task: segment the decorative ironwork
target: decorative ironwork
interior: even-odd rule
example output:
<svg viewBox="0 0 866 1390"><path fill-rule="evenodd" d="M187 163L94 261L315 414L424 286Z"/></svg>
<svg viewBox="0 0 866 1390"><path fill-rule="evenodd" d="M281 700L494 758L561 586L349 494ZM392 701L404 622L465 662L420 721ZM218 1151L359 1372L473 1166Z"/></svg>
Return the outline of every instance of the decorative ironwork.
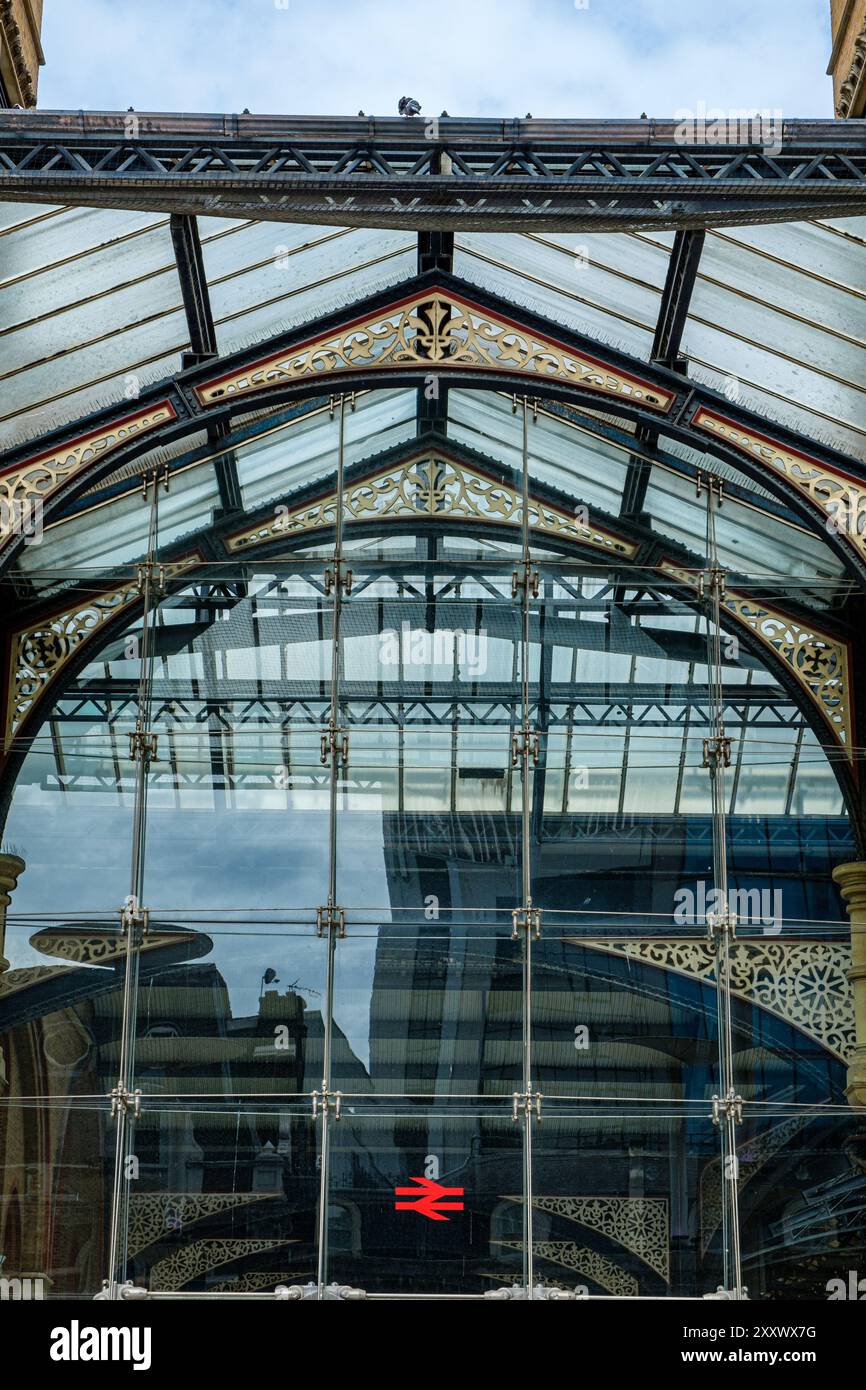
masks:
<svg viewBox="0 0 866 1390"><path fill-rule="evenodd" d="M770 468L796 487L799 492L827 516L827 530L841 535L855 548L861 560L866 560L866 487L841 472L794 448L779 443L768 436L705 407L701 407L695 414L692 423L693 427L721 439L728 445L758 463Z"/></svg>
<svg viewBox="0 0 866 1390"><path fill-rule="evenodd" d="M207 1290L212 1293L251 1293L275 1288L279 1285L289 1285L302 1280L307 1281L315 1278L310 1268L302 1271L284 1272L253 1271L241 1274L236 1279L210 1283Z"/></svg>
<svg viewBox="0 0 866 1390"><path fill-rule="evenodd" d="M522 523L522 498L514 488L483 475L464 463L432 453L380 471L345 488L343 520L350 523L408 518L434 518L441 521L466 520L519 528ZM309 504L285 510L228 538L227 547L234 552L277 540L281 536L334 527L336 519L336 492ZM589 520L585 524L561 508L532 499L529 505L529 524L532 529L629 558L636 556L638 545Z"/></svg>
<svg viewBox="0 0 866 1390"><path fill-rule="evenodd" d="M668 1282L670 1274L668 1202L660 1198L601 1196L539 1196L533 1198L533 1208L548 1212L596 1231L630 1251ZM506 1200L521 1203L522 1197L510 1196Z"/></svg>
<svg viewBox="0 0 866 1390"><path fill-rule="evenodd" d="M635 1277L622 1269L611 1259L587 1247L564 1241L537 1241L532 1243L535 1256L574 1271L615 1295L635 1297L638 1293L639 1285ZM495 1240L494 1244L522 1252L523 1243L515 1240Z"/></svg>
<svg viewBox="0 0 866 1390"><path fill-rule="evenodd" d="M134 1193L130 1196L128 1237L130 1258L152 1244L211 1216L264 1200L273 1200L278 1193L214 1193L192 1194L169 1192Z"/></svg>
<svg viewBox="0 0 866 1390"><path fill-rule="evenodd" d="M121 612L141 598L137 583L128 582L123 586L91 599L85 604L69 609L35 628L13 634L11 648L10 677L5 745L8 750L15 735L38 701L55 681L81 645L97 631Z"/></svg>
<svg viewBox="0 0 866 1390"><path fill-rule="evenodd" d="M518 324L449 292L426 290L339 328L264 357L244 368L216 376L193 388L201 406L305 379L328 378L341 373L379 369L416 369L427 374L449 366L508 373L580 387L600 395L635 401L662 414L670 410L676 394Z"/></svg>
<svg viewBox="0 0 866 1390"><path fill-rule="evenodd" d="M745 1141L737 1147L737 1178L740 1192L757 1174L769 1159L777 1152L811 1120L809 1116L795 1116L758 1136ZM715 1233L722 1223L723 1209L723 1186L721 1157L716 1157L703 1168L700 1181L701 1244L702 1254L706 1254Z"/></svg>
<svg viewBox="0 0 866 1390"><path fill-rule="evenodd" d="M728 944L729 973L732 993L795 1026L841 1060L846 1062L855 1045L854 999L848 977L851 964L850 945L839 942L768 939L754 940L740 938ZM715 952L709 941L656 938L592 941L570 937L571 944L610 954L633 958L658 968L689 976L715 986Z"/></svg>
<svg viewBox="0 0 866 1390"><path fill-rule="evenodd" d="M142 598L137 581L129 580L122 585L67 609L31 628L21 629L12 633L5 736L5 750L9 750L12 741L37 704L57 681L70 661L82 646L122 612ZM174 576L197 564L200 558L195 554L165 566L167 576Z"/></svg>
<svg viewBox="0 0 866 1390"><path fill-rule="evenodd" d="M42 983L46 980L64 972L68 967L34 966L15 969L0 974L0 996L5 997L15 992L28 988L32 985Z"/></svg>
<svg viewBox="0 0 866 1390"><path fill-rule="evenodd" d="M67 440L10 468L0 475L0 549L15 532L15 518L45 500L65 481L136 436L151 431L177 417L170 401L162 400L83 435Z"/></svg>
<svg viewBox="0 0 866 1390"><path fill-rule="evenodd" d="M44 929L32 936L29 945L43 954L69 961L76 965L89 965L112 964L117 960L125 957L127 952L127 933L121 930L107 931L68 928L60 931ZM195 944L195 935L179 929L175 931L151 931L141 940L139 948L143 953L163 948L170 944Z"/></svg>
<svg viewBox="0 0 866 1390"><path fill-rule="evenodd" d="M281 1248L296 1242L292 1238L276 1239L215 1238L199 1240L186 1245L154 1264L150 1272L150 1288L161 1291L175 1291L208 1271L254 1254Z"/></svg>
<svg viewBox="0 0 866 1390"><path fill-rule="evenodd" d="M721 603L724 609L752 632L768 650L781 660L819 712L835 740L844 750L849 761L853 761L849 663L849 646L845 641L821 630L817 625L793 618L772 606L727 588ZM700 574L664 561L660 569L697 590L700 586Z"/></svg>

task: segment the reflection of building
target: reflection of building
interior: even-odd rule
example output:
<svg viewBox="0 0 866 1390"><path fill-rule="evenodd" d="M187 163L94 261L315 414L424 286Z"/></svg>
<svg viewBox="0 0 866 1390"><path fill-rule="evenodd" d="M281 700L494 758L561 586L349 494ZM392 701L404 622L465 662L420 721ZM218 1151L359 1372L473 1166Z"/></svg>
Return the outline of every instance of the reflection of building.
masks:
<svg viewBox="0 0 866 1390"><path fill-rule="evenodd" d="M316 1144L306 1094L321 1081L323 1020L295 991L266 991L254 1017L232 1018L227 988L214 964L185 963L212 950L208 937L154 925L141 954L136 1081L146 1098L131 1146L137 1165L129 1215L131 1272L153 1284L194 1276L213 1283L223 1263L242 1264L245 1250L266 1270L285 1271L285 1245L298 1245L296 1275L309 1275L316 1194ZM47 1275L56 1295L97 1289L105 1273L104 1231L110 1196L111 1145L107 1097L117 1078L123 959L116 936L93 926L37 933L32 943L47 956L68 962L9 971L0 978L0 1248L6 1275ZM341 1068L355 1091L364 1089L368 1076L337 1029L333 1046ZM196 1252L177 1256L193 1233Z"/></svg>
<svg viewBox="0 0 866 1390"><path fill-rule="evenodd" d="M624 843L615 823L569 824L569 854L563 855L562 826L551 816L533 850L545 926L533 950L533 1044L538 1088L555 1115L543 1121L532 1149L538 1201L538 1266L546 1280L570 1274L598 1292L663 1292L666 1287L710 1286L719 1268L721 1167L703 1111L654 1119L651 1106L669 1096L698 1105L712 1091L718 1044L710 954L700 931L672 940L641 935L641 912L613 931L609 910L624 899L612 882L633 864L663 902L687 876L702 873L708 824L669 825L659 862L652 862L659 821L635 821ZM443 1289L468 1257L483 1269L486 1250L520 1250L519 1216L511 1204L520 1186L520 1156L490 1101L521 1090L521 972L499 914L489 911L501 890L508 899L514 828L507 817L465 817L448 823L408 816L389 816L385 835L392 921L381 928L371 1006L371 1080L376 1093L434 1096L429 1107L410 1106L382 1133L366 1140L373 1166L403 1180L433 1158L444 1181L464 1183L474 1215L472 1244L439 1242ZM808 977L790 956L780 967L778 996L741 987L733 998L736 1065L741 1089L776 1104L795 1101L803 1115L779 1124L768 1116L751 1127L739 1153L747 1267L754 1296L786 1297L808 1288L817 1296L839 1257L825 1244L842 1208L826 1204L824 1189L844 1194L848 1239L858 1243L864 1198L863 1150L844 1118L833 1125L819 1119L809 1106L844 1102L844 1056L829 1046L820 1006L811 1017L783 1005L785 970L805 994ZM813 826L802 845L813 891L823 882L827 913L834 910L825 835ZM356 1192L359 1221L386 1230L399 1250L399 1222L381 1213L379 1192ZM788 947L759 937L737 948L753 955L755 980L764 979ZM605 1098L629 1095L649 1101L607 1116ZM462 1095L485 1097L474 1119L456 1120ZM590 905L585 922L568 917L577 892ZM421 902L438 904L435 924L411 909ZM814 987L828 979L815 942ZM343 1273L365 1285L363 1261ZM842 956L835 989L847 990ZM794 1250L811 1256L808 1276ZM385 1276L374 1260L366 1278Z"/></svg>

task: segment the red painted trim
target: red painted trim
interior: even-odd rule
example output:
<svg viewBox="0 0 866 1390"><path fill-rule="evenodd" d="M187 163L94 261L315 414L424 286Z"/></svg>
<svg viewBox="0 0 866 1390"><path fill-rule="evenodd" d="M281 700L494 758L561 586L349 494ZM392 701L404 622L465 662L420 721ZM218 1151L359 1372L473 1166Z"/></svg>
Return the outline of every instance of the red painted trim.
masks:
<svg viewBox="0 0 866 1390"><path fill-rule="evenodd" d="M169 419L177 419L177 414L170 400L166 399L154 403L148 407L96 428L85 434L64 439L52 448L8 466L0 472L1 477L10 472L16 472L25 467L29 467L47 458L55 458L61 452L110 431L117 431L130 422L139 420L159 409L167 409ZM126 440L111 445L105 450L106 454Z"/></svg>
<svg viewBox="0 0 866 1390"><path fill-rule="evenodd" d="M717 420L742 433L746 432L762 442L802 460L814 467L825 469L861 488L864 486L863 482L844 470L828 464L752 427L746 427L720 413L703 406L696 411L692 421L693 426L717 439L722 438L718 433L702 424L703 419L709 418ZM760 463L753 451L743 445L730 440L721 441Z"/></svg>

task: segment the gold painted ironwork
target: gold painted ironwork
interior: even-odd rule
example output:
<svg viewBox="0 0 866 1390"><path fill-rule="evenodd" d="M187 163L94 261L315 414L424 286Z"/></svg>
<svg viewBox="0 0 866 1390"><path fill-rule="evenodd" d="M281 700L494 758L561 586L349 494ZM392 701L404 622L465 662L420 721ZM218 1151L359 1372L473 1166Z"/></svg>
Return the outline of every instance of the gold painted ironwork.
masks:
<svg viewBox="0 0 866 1390"><path fill-rule="evenodd" d="M826 514L828 532L835 532L847 538L862 559L866 559L866 487L840 472L798 450L774 441L770 436L747 429L717 412L701 407L696 413L692 422L695 428L720 439L757 463L763 464L790 482L815 506Z"/></svg>
<svg viewBox="0 0 866 1390"><path fill-rule="evenodd" d="M835 740L844 750L849 761L853 761L852 715L850 698L849 647L845 641L823 631L814 623L807 624L770 605L727 588L720 605L742 625L748 628L775 657L781 660L819 712ZM700 589L700 573L663 561L660 569L696 590Z"/></svg>
<svg viewBox="0 0 866 1390"><path fill-rule="evenodd" d="M150 1273L149 1285L151 1289L162 1291L176 1291L208 1271L233 1262L253 1254L274 1250L296 1242L293 1238L273 1239L215 1238L198 1240L185 1245L168 1256L154 1264Z"/></svg>
<svg viewBox="0 0 866 1390"><path fill-rule="evenodd" d="M46 928L30 938L30 945L40 953L65 960L77 965L113 964L117 960L124 959L127 953L126 934L121 931L55 931ZM163 948L168 944L190 943L195 939L189 931L151 931L140 945L140 951L147 952Z"/></svg>
<svg viewBox="0 0 866 1390"><path fill-rule="evenodd" d="M209 1283L208 1290L212 1293L249 1293L272 1289L282 1285L290 1285L302 1282L313 1282L313 1273L309 1270L286 1272L251 1271L240 1275L235 1279Z"/></svg>
<svg viewBox="0 0 866 1390"><path fill-rule="evenodd" d="M148 1192L130 1195L128 1237L130 1258L152 1244L170 1235L175 1228L169 1223L173 1213L177 1213L182 1229L220 1213L265 1200L273 1200L278 1193L208 1193L192 1194L172 1192Z"/></svg>
<svg viewBox="0 0 866 1390"><path fill-rule="evenodd" d="M4 997L37 984L41 984L49 978L68 971L69 967L31 966L13 970L0 974L0 997Z"/></svg>
<svg viewBox="0 0 866 1390"><path fill-rule="evenodd" d="M661 1198L603 1196L537 1196L532 1199L533 1207L574 1222L603 1235L635 1255L668 1282L670 1275L668 1202ZM507 1200L522 1203L523 1197L509 1196Z"/></svg>
<svg viewBox="0 0 866 1390"><path fill-rule="evenodd" d="M850 945L843 942L782 940L768 937L757 940L739 938L729 944L729 974L732 993L795 1026L841 1060L847 1059L855 1042L853 999L848 974L850 967ZM702 980L715 987L716 960L713 945L705 940L655 938L592 940L569 938L571 944L586 947L595 951L639 960L649 965Z"/></svg>
<svg viewBox="0 0 866 1390"><path fill-rule="evenodd" d="M638 1281L633 1275L623 1270L611 1259L587 1247L564 1241L534 1241L533 1253L537 1257L574 1271L615 1295L634 1297L639 1293ZM515 1240L497 1240L491 1243L513 1250L523 1252L523 1242Z"/></svg>
<svg viewBox="0 0 866 1390"><path fill-rule="evenodd" d="M463 519L518 528L522 525L522 499L518 490L484 475L468 465L432 452L380 471L345 488L343 518L348 523L422 517L446 521ZM336 518L336 491L316 501L291 509L280 509L275 515L228 538L228 548L234 552L275 541L281 536L299 534L334 527ZM584 524L563 508L531 499L529 506L529 522L531 529L559 538L571 540L627 558L634 558L638 545L589 520Z"/></svg>
<svg viewBox="0 0 866 1390"><path fill-rule="evenodd" d="M30 628L19 629L11 634L10 665L6 715L5 738L6 752L36 705L56 682L73 656L110 621L142 598L137 580L128 580L123 584L80 604L76 604ZM165 566L166 576L174 576L199 563L200 557L196 553Z"/></svg>
<svg viewBox="0 0 866 1390"><path fill-rule="evenodd" d="M202 405L305 379L324 378L358 370L415 369L425 374L452 367L508 373L577 386L604 396L639 402L662 414L670 411L675 394L607 363L599 357L569 347L447 291L427 290L321 335L265 357L241 369L217 375L194 389Z"/></svg>
<svg viewBox="0 0 866 1390"><path fill-rule="evenodd" d="M15 532L15 517L39 503L43 503L63 482L129 441L133 437L153 430L166 422L176 418L176 413L170 401L164 400L130 414L88 434L73 437L13 466L0 475L0 549Z"/></svg>

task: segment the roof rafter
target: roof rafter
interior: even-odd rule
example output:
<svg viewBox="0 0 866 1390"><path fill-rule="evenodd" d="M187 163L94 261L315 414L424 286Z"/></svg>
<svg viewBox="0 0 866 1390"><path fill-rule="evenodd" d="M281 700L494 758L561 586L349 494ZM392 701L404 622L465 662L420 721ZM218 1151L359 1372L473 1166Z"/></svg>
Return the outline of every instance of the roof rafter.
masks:
<svg viewBox="0 0 866 1390"><path fill-rule="evenodd" d="M197 220L194 216L172 214L170 221L171 234L190 340L190 351L181 355L184 369L218 357L218 347ZM214 465L222 509L226 512L237 512L241 506L241 494L236 458L230 449L215 458ZM215 421L208 426L208 439L216 446L229 432L226 421Z"/></svg>
<svg viewBox="0 0 866 1390"><path fill-rule="evenodd" d="M686 365L680 357L680 350L705 238L705 231L676 231L668 263L651 353L651 361L685 374ZM651 474L651 465L639 455L633 455L629 461L621 508L623 514L641 515ZM635 434L640 443L654 448L658 443L659 433L656 427L640 424Z"/></svg>

